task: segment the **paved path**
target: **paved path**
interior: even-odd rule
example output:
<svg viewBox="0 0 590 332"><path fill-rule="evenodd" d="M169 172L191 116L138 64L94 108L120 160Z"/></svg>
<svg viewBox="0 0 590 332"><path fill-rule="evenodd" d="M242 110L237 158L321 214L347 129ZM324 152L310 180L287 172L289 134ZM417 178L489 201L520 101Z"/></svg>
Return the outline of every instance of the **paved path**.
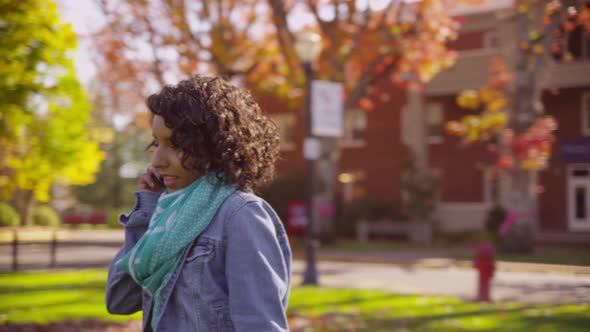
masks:
<svg viewBox="0 0 590 332"><path fill-rule="evenodd" d="M444 262L444 259L432 259L430 264L427 259L422 259L420 264L410 264L346 262L327 260L323 260L318 263L320 284L327 287L373 289L384 290L406 294L443 295L455 296L468 300L473 299L476 288L476 271L470 268L463 268L450 264L432 264L432 262ZM581 302L590 303L590 274L569 274L557 272L531 272L499 271L494 279L492 294L495 301L514 301L532 303L566 303ZM90 240L88 244L59 248L57 256L58 268L106 267L118 249L117 245L106 246L92 245ZM30 245L23 248L19 256L21 265L27 268L47 268L49 254L47 245ZM11 252L10 246L0 246L0 273L10 270ZM303 261L296 259L293 266L294 285L299 285L305 265ZM101 236L96 236L96 241L105 241Z"/></svg>
<svg viewBox="0 0 590 332"><path fill-rule="evenodd" d="M403 294L446 295L455 296L467 300L472 300L475 296L477 277L475 270L454 267L434 268L415 266L410 268L391 264L339 262L331 261L322 261L318 264L319 270L319 281L321 285L330 287L386 290ZM517 272L502 271L497 273L492 286L492 296L495 301L515 301L527 303L590 303L590 276L557 273ZM294 284L300 284L305 265L303 261L294 261Z"/></svg>

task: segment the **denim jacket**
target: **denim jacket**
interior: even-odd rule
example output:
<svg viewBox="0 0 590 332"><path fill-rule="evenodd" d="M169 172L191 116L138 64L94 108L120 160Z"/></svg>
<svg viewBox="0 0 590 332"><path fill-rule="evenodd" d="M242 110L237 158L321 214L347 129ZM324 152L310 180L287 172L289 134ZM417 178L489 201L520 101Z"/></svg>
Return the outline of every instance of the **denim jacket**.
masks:
<svg viewBox="0 0 590 332"><path fill-rule="evenodd" d="M288 240L282 224L273 209L265 201L251 193L236 191L225 200L209 225L186 250L181 261L161 294L160 311L155 332L165 331L176 332L209 331L288 331L286 311L290 289L291 271L291 253ZM143 331L149 331L152 298L137 285L128 274L117 269L114 264L130 250L146 230L152 213L156 205L159 194L148 192L136 192L136 205L129 214L122 214L118 221L125 226L125 243L113 260L109 269L106 297L106 305L109 312L115 314L131 314L143 309Z"/></svg>

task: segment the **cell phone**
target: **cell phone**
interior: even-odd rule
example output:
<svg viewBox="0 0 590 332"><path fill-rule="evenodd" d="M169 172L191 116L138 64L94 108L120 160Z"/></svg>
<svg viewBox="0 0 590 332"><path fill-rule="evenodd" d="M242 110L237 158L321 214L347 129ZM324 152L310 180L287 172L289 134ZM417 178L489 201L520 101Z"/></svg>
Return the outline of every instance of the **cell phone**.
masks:
<svg viewBox="0 0 590 332"><path fill-rule="evenodd" d="M165 186L162 176L158 173L156 171L155 176L155 178L158 183L159 184L163 187L165 187Z"/></svg>

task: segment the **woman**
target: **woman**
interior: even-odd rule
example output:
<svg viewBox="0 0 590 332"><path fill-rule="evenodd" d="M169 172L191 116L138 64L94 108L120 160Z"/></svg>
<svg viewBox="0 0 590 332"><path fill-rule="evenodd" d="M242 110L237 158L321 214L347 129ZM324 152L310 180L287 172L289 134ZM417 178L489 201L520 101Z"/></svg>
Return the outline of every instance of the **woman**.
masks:
<svg viewBox="0 0 590 332"><path fill-rule="evenodd" d="M291 253L283 226L273 209L252 192L272 177L278 152L278 136L276 126L262 115L259 107L248 93L219 78L195 76L174 86L167 86L147 99L154 140L150 146L153 150L152 163L139 181L139 191L135 193L136 203L131 213L120 215L119 222L125 226L125 244L113 260L109 269L106 302L108 311L115 314L131 314L143 309L143 331L288 331L286 310L290 288L291 270Z"/></svg>

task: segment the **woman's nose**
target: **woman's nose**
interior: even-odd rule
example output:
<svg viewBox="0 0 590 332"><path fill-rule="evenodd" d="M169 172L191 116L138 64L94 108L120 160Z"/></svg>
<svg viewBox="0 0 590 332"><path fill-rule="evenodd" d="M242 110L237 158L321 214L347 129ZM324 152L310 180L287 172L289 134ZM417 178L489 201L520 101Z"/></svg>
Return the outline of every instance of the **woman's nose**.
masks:
<svg viewBox="0 0 590 332"><path fill-rule="evenodd" d="M152 166L153 166L160 169L165 168L167 164L166 156L165 155L161 149L157 148L156 148L152 156Z"/></svg>

